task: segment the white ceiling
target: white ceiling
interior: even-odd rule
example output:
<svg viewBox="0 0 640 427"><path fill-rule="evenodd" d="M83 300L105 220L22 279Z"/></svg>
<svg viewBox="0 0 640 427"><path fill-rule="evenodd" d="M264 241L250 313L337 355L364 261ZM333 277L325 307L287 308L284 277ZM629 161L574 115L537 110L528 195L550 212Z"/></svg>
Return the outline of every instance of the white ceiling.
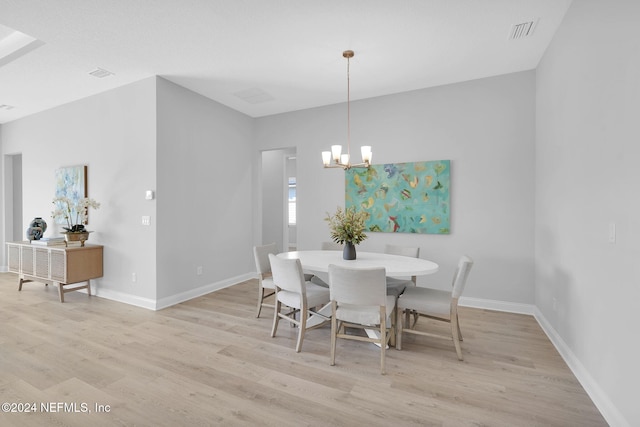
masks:
<svg viewBox="0 0 640 427"><path fill-rule="evenodd" d="M360 99L532 69L536 67L572 0L49 0L0 0L0 24L42 40L43 45L0 67L0 105L10 105L13 109L0 108L0 124L154 75L158 75L253 117L257 117L346 101L346 61L341 55L345 49L355 50L355 56L351 61L351 99ZM509 39L512 24L538 19L533 36L516 40ZM98 67L111 71L114 75L100 79L87 74ZM259 95L255 104L239 97L238 93Z"/></svg>

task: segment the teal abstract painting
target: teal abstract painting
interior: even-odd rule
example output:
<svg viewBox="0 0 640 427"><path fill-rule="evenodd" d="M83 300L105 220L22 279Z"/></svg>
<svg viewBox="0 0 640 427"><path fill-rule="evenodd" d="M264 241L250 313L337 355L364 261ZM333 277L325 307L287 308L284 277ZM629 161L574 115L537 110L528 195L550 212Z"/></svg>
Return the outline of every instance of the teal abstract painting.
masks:
<svg viewBox="0 0 640 427"><path fill-rule="evenodd" d="M373 165L367 169L352 168L345 172L345 209L354 206L359 210L363 210L369 214L366 225L368 230L374 232L387 232L437 234L450 234L450 160L432 161Z"/></svg>

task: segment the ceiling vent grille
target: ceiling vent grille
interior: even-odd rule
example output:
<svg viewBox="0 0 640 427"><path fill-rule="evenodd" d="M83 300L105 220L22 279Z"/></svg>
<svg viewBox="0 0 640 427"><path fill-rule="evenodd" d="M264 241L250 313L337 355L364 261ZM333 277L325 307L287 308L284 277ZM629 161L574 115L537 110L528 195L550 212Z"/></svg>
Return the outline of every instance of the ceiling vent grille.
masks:
<svg viewBox="0 0 640 427"><path fill-rule="evenodd" d="M257 104L272 101L276 99L268 93L263 90L259 88L252 88L244 90L237 92L235 92L234 95L241 99L250 104Z"/></svg>
<svg viewBox="0 0 640 427"><path fill-rule="evenodd" d="M534 30L536 25L536 20L526 22L512 25L511 30L509 35L509 39L514 40L532 36Z"/></svg>
<svg viewBox="0 0 640 427"><path fill-rule="evenodd" d="M113 75L115 74L107 70L100 68L96 68L96 69L88 73L91 75L97 78L103 78Z"/></svg>

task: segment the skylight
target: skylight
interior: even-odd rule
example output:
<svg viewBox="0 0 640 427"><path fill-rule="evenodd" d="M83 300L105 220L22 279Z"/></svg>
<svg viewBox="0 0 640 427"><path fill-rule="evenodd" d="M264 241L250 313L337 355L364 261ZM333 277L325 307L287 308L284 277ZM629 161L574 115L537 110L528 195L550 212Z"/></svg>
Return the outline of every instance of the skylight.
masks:
<svg viewBox="0 0 640 427"><path fill-rule="evenodd" d="M42 41L23 33L2 25L0 25L0 66L3 66L19 58L27 53L44 44Z"/></svg>

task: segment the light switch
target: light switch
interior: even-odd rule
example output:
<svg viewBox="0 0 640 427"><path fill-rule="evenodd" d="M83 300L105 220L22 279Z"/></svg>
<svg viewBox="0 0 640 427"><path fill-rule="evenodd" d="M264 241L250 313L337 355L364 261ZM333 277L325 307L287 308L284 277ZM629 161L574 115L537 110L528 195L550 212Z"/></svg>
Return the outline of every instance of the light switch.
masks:
<svg viewBox="0 0 640 427"><path fill-rule="evenodd" d="M142 216L142 225L149 226L150 224L150 216Z"/></svg>
<svg viewBox="0 0 640 427"><path fill-rule="evenodd" d="M151 190L147 190L145 193L145 199L148 200L153 200L154 198L154 192Z"/></svg>

